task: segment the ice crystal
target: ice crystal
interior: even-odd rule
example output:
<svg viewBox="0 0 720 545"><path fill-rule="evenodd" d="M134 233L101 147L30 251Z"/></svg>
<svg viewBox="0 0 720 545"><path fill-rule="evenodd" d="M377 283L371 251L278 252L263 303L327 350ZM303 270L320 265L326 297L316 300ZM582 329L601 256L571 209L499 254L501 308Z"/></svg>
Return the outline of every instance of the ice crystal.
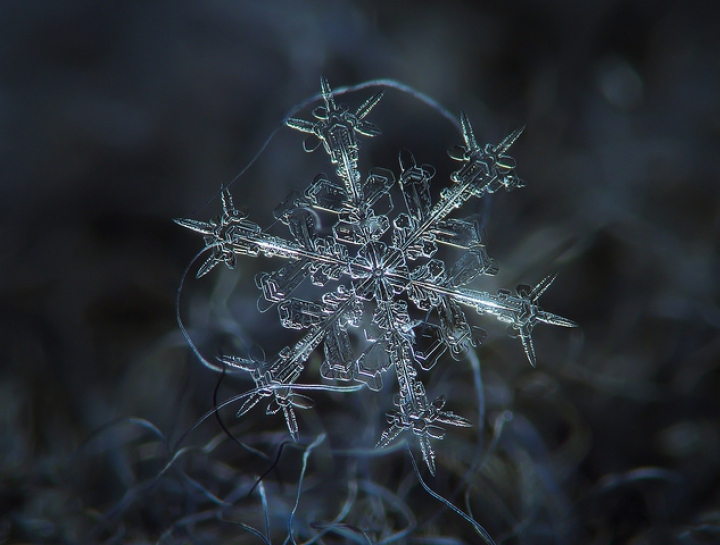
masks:
<svg viewBox="0 0 720 545"><path fill-rule="evenodd" d="M470 426L470 421L444 409L445 396L429 401L423 383L417 378L417 367L429 371L446 350L456 355L478 344L486 333L469 323L464 307L508 324L510 333L520 338L526 356L534 367L537 361L531 334L537 322L573 328L574 322L540 309L538 299L556 278L550 275L534 287L519 285L514 293L504 289L493 295L467 286L481 275L496 275L497 265L488 256L475 220L448 217L467 201L502 189L511 190L525 185L515 174L515 162L507 153L523 130L514 131L497 145L478 145L467 115L460 114L464 142L449 153L460 165L434 203L429 188L436 171L430 165L419 165L409 151L399 153L399 178L385 168L372 168L364 179L358 167L359 136L375 137L381 130L365 119L382 97L381 91L364 102L355 112L336 102L326 79L320 80L324 105L314 109L314 121L292 118L285 123L291 128L307 134L303 148L310 152L322 145L335 168L335 180L320 174L303 193L293 192L273 213L287 227L292 237L284 238L268 233L234 207L228 188L222 189L222 215L207 222L182 218L175 222L202 234L211 255L196 274L202 278L220 262L234 268L236 256L279 258L285 264L271 272L258 275L255 282L262 291L261 311L276 305L282 327L307 331L294 346L286 346L270 361L227 355L218 357L226 366L249 372L257 387L237 413L242 416L264 398L269 398L268 414L282 411L292 438L298 440L298 425L295 410L311 408L313 402L294 388L310 356L322 343L325 357L320 369L323 379L358 382L377 392L382 386L382 375L391 369L396 375L398 393L377 447L386 447L406 430L418 437L422 455L431 473L435 474L435 454L430 440L444 437L444 426ZM316 286L338 285L313 302L291 296L307 278ZM317 232L318 211L336 217L330 236L320 237ZM435 257L441 244L462 250L460 258L450 265ZM364 328L366 343L361 353L355 354L348 329ZM390 218L393 207L391 189L398 185L406 210ZM412 319L408 303L423 313L424 319Z"/></svg>

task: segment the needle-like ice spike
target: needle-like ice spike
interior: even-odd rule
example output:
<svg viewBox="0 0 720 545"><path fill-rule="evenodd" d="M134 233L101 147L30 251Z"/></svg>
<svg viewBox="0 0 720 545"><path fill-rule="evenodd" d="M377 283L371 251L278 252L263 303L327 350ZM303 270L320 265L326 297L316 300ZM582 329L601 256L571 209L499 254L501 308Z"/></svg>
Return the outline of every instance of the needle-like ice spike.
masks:
<svg viewBox="0 0 720 545"><path fill-rule="evenodd" d="M468 117L463 110L461 113L461 123L465 145L469 153L470 152L479 149L474 133L473 129Z"/></svg>
<svg viewBox="0 0 720 545"><path fill-rule="evenodd" d="M510 149L510 148L525 130L525 125L509 134L505 139L496 146L497 153L504 153Z"/></svg>
<svg viewBox="0 0 720 545"><path fill-rule="evenodd" d="M203 221L191 219L174 219L173 221L177 224L181 226L189 229L198 233L205 235L213 235L214 227L211 223Z"/></svg>
<svg viewBox="0 0 720 545"><path fill-rule="evenodd" d="M356 117L361 120L365 118L369 113L378 103L384 95L384 91L379 91L379 92L367 99L356 111Z"/></svg>
<svg viewBox="0 0 720 545"><path fill-rule="evenodd" d="M549 275L539 282L532 290L528 295L532 301L537 301L540 296L550 287L557 277L557 273L552 273L554 274Z"/></svg>
<svg viewBox="0 0 720 545"><path fill-rule="evenodd" d="M321 81L321 91L324 102L328 111L333 111L337 109L331 89L328 80L323 76L320 81Z"/></svg>

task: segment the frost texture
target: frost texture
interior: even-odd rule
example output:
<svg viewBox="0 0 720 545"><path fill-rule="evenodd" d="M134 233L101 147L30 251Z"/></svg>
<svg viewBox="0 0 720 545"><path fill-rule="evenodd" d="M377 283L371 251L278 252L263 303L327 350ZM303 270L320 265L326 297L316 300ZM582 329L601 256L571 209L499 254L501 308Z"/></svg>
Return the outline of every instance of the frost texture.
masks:
<svg viewBox="0 0 720 545"><path fill-rule="evenodd" d="M388 426L376 445L383 448L409 430L417 437L430 473L435 473L435 454L430 440L444 437L444 426L470 427L470 421L444 409L445 396L429 401L416 369L430 370L446 350L456 356L478 344L486 334L469 323L465 308L507 323L509 332L520 339L525 353L533 367L537 362L531 334L537 322L573 328L576 323L540 309L538 299L556 278L550 275L534 287L523 285L493 294L467 287L480 276L497 274L496 264L488 256L475 221L448 217L468 200L504 189L508 191L524 185L515 173L515 161L506 153L523 131L517 129L497 145L478 146L467 115L461 114L464 143L449 153L460 165L435 203L431 197L430 184L435 172L431 165L418 165L412 154L404 150L399 156L400 177L385 168L372 168L364 178L358 168L359 136L375 137L381 130L365 119L383 95L377 92L354 112L335 101L327 80L320 80L324 105L314 109L314 121L290 118L286 125L307 135L303 148L310 153L322 145L335 168L335 180L320 174L303 193L294 192L273 212L287 227L291 236L286 239L267 233L234 207L228 188L222 191L223 214L207 222L184 218L175 222L202 234L211 254L196 275L205 276L220 262L234 268L236 256L279 258L284 264L272 272L259 274L255 282L262 291L260 311L276 306L282 327L307 331L295 345L282 348L274 360L265 362L238 356L218 357L227 366L249 372L258 388L238 410L239 417L268 397L267 414L283 413L291 436L298 440L298 425L295 410L312 407L312 401L294 388L310 355L322 344L325 358L320 369L323 379L360 382L375 392L381 389L384 372L395 372L398 390L394 409L388 413ZM291 295L307 278L316 286L336 285L315 302L296 298ZM434 257L440 244L463 250L460 258L450 265ZM316 226L318 211L336 217L330 236L318 236ZM348 329L363 327L367 344L361 354L354 353ZM394 207L390 192L398 184L406 210L390 217ZM424 313L425 319L411 319L408 302Z"/></svg>

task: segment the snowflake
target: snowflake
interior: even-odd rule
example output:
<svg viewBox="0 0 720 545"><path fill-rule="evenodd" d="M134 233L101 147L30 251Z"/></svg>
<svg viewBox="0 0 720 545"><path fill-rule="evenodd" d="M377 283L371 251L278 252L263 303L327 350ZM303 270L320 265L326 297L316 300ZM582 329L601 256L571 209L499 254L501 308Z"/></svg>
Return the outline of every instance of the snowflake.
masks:
<svg viewBox="0 0 720 545"><path fill-rule="evenodd" d="M417 367L428 371L447 350L456 356L478 344L486 334L468 322L464 307L508 324L509 331L520 339L531 366L537 364L531 333L537 322L573 328L576 323L540 309L538 299L556 278L550 275L534 287L519 285L515 293L503 289L494 295L467 287L477 276L497 274L495 262L489 258L475 221L448 217L469 199L524 186L515 173L515 161L506 153L523 131L517 129L497 145L478 146L467 115L460 114L464 143L449 153L461 166L449 176L453 184L443 189L434 204L429 187L436 171L429 165L418 165L410 152L399 153L400 178L384 168L372 168L364 179L358 168L359 136L372 137L381 134L378 127L365 119L383 95L379 91L352 113L345 105L336 103L326 79L320 80L324 105L314 109L314 121L291 118L285 124L308 135L303 148L310 153L322 145L335 168L336 181L319 174L303 193L293 192L275 211L275 217L287 226L292 238L283 238L266 232L234 206L228 188L222 190L223 214L207 222L182 218L175 222L202 234L211 255L196 274L201 278L221 262L233 269L236 256L279 258L286 264L271 272L257 275L264 310L276 305L282 327L307 331L294 346L285 346L271 362L238 356L218 356L225 365L250 373L257 387L237 413L242 416L264 398L270 398L267 413L282 412L293 440L299 439L295 410L311 408L313 402L294 388L310 355L322 344L325 358L320 370L323 379L358 382L377 392L382 386L382 374L393 369L399 390L377 447L385 447L407 430L418 438L424 460L433 475L436 470L432 439L442 439L445 426L470 427L470 421L444 409L445 396L429 401L423 383L417 378ZM309 301L291 296L306 278L317 287L336 281L336 289L327 289L319 300ZM358 356L354 353L348 329L362 328L370 311L369 325L364 328L366 347ZM435 257L441 244L462 250L461 257L450 266ZM316 231L319 212L336 218L330 236L320 237ZM406 209L391 219L388 215L394 208L390 192L397 183ZM425 319L412 319L408 302L424 314Z"/></svg>

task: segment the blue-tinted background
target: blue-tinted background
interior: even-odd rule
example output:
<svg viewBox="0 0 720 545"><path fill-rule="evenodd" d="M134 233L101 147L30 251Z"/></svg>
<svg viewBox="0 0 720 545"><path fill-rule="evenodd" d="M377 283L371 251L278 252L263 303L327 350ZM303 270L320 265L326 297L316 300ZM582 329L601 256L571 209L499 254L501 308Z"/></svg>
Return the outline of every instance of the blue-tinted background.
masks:
<svg viewBox="0 0 720 545"><path fill-rule="evenodd" d="M697 543L720 532L720 311L718 307L718 236L720 232L720 51L716 13L696 3L663 1L555 2L268 1L66 2L0 1L0 542L85 543L87 523L68 523L119 496L129 484L102 471L92 477L94 497L83 496L84 478L63 473L66 461L92 431L116 418L137 415L176 435L209 408L216 377L199 369L178 335L174 306L181 273L202 242L170 221L176 217L208 218L219 211L219 200L203 203L242 169L293 105L316 93L323 74L335 87L391 77L435 98L455 114L464 109L472 119L478 140L496 142L518 126L528 126L513 150L527 188L495 199L486 208L488 249L502 271L492 287L534 282L557 269L561 273L543 305L582 324L582 332L538 334L539 370L528 368L518 347L496 334L482 361L512 395L496 403L528 416L551 446L570 433L552 424L557 414L576 414L586 441L571 476L561 482L573 522L567 542L628 542L635 538ZM283 130L257 165L233 186L234 197L262 224L288 191L306 187L324 158L303 156L298 136ZM402 147L442 157L453 129L411 97L391 90L372 116L388 135L384 145L373 143L371 163L397 170L394 153ZM613 476L649 466L671 470L674 478L603 488ZM164 523L138 520L121 540L157 539ZM212 282L194 284L186 300L200 303L215 297ZM366 95L342 98L356 106ZM252 327L253 307L241 327Z"/></svg>

